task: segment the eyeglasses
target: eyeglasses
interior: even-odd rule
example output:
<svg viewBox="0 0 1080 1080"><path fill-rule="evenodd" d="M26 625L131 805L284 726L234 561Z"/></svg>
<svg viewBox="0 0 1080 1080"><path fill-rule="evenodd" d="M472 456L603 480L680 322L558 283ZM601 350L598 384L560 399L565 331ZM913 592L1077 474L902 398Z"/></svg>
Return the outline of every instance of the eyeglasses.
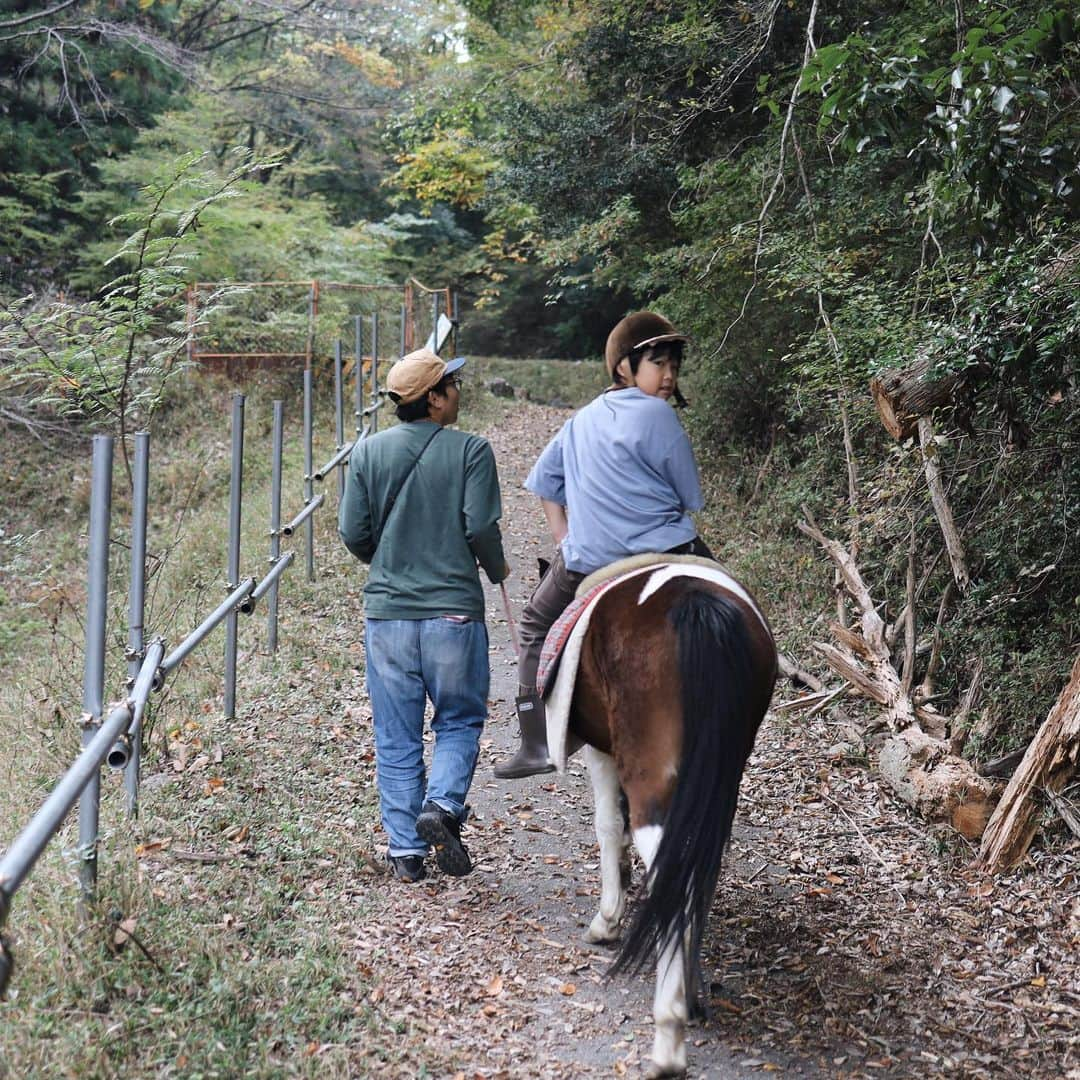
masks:
<svg viewBox="0 0 1080 1080"><path fill-rule="evenodd" d="M452 375L449 379L449 384L454 386L459 389L462 387L464 380L462 376L456 375Z"/></svg>

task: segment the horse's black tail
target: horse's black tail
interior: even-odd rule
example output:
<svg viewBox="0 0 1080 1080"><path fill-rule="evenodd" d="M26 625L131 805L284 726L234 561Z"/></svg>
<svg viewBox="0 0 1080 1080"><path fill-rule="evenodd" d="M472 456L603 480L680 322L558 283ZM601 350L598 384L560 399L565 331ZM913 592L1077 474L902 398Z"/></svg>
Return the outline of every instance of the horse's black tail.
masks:
<svg viewBox="0 0 1080 1080"><path fill-rule="evenodd" d="M611 971L635 970L656 957L657 947L674 936L687 941L686 962L688 1004L693 1006L700 981L700 946L726 844L729 840L740 780L761 717L760 688L744 613L732 600L712 591L690 588L669 613L676 631L682 692L683 738L680 768L672 800L663 827L663 835L647 880L648 891L625 938Z"/></svg>

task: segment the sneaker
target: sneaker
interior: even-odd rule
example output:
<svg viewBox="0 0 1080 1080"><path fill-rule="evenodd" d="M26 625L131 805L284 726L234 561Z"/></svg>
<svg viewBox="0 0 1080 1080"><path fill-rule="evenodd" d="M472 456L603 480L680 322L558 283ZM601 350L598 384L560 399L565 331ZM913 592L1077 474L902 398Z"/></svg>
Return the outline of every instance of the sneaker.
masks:
<svg viewBox="0 0 1080 1080"><path fill-rule="evenodd" d="M391 873L397 880L407 883L415 883L425 877L424 856L416 854L396 856L387 854L387 860Z"/></svg>
<svg viewBox="0 0 1080 1080"><path fill-rule="evenodd" d="M460 821L451 814L432 802L425 802L416 822L416 833L433 847L437 864L442 871L450 876L464 876L472 870L472 863L468 852L460 840Z"/></svg>

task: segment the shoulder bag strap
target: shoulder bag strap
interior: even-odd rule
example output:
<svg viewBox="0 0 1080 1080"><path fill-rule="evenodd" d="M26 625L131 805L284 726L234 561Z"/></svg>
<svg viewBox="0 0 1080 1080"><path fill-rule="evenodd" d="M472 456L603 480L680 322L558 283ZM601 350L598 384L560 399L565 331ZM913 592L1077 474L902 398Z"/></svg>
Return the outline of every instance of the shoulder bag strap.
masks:
<svg viewBox="0 0 1080 1080"><path fill-rule="evenodd" d="M381 521L376 532L374 548L377 548L386 525L395 507L397 500L420 460L434 439L442 429L440 425L436 427L412 462L396 488L387 501Z"/></svg>

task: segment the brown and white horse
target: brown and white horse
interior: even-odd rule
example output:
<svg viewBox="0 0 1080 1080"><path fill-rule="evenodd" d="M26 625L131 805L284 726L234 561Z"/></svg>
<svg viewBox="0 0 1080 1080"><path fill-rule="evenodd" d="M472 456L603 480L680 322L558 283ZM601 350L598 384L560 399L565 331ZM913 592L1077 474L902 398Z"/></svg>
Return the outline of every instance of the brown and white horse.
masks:
<svg viewBox="0 0 1080 1080"><path fill-rule="evenodd" d="M659 562L610 587L598 598L584 633L569 718L569 736L585 744L594 794L596 831L600 848L601 900L586 936L593 943L616 943L625 907L629 845L632 840L647 869L647 892L622 943L611 971L636 970L655 957L653 1076L680 1075L686 1070L685 1027L700 985L700 947L734 813L742 771L771 698L777 670L777 656L769 625L749 592L715 563L693 559Z"/></svg>

